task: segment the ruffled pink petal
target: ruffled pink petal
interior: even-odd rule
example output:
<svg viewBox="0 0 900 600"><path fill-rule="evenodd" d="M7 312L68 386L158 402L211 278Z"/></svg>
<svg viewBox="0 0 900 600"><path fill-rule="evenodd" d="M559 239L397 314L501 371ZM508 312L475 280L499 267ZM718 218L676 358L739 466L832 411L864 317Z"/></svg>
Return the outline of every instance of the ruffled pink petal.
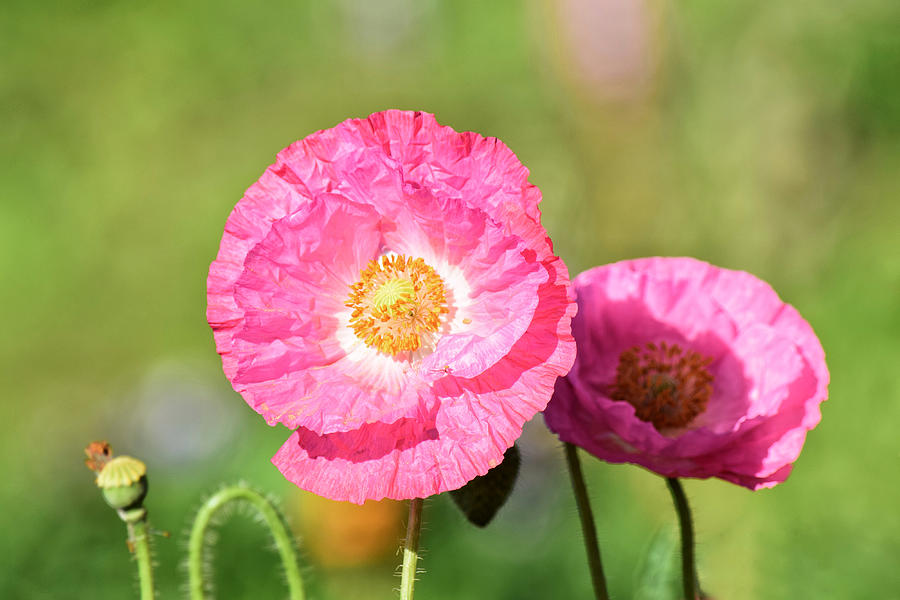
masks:
<svg viewBox="0 0 900 600"><path fill-rule="evenodd" d="M457 198L496 215L499 221L508 221L511 214L523 212L536 223L540 217L537 207L541 197L537 188L527 182L528 171L509 148L496 138L487 138L472 132L458 133L451 128L439 125L432 114L390 110L374 114L364 121L347 122L352 126L377 138L386 154L396 161L397 167L402 171L404 181L444 198Z"/></svg>
<svg viewBox="0 0 900 600"><path fill-rule="evenodd" d="M242 314L235 302L233 288L242 271L244 259L249 252L268 232L273 222L297 210L309 198L302 196L276 175L271 166L256 183L250 187L228 218L216 260L211 264L207 283L208 299L207 318L213 329L217 348L221 350L229 345ZM222 354L225 376L232 377L236 369L236 358L229 354Z"/></svg>

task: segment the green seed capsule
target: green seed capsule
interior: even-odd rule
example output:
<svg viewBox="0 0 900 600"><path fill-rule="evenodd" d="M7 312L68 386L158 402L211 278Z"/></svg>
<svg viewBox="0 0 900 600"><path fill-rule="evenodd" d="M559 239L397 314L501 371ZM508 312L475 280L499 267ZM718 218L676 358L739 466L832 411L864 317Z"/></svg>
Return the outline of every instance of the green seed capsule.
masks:
<svg viewBox="0 0 900 600"><path fill-rule="evenodd" d="M104 498L109 505L116 509L136 508L140 505L147 493L146 465L139 460L126 456L121 456L112 459L106 464L97 476L96 483L101 489Z"/></svg>

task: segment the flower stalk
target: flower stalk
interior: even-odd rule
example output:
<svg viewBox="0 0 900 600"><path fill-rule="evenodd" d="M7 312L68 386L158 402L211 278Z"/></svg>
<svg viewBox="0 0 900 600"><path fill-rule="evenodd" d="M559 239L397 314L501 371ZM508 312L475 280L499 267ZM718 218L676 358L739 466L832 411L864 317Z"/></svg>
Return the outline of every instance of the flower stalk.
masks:
<svg viewBox="0 0 900 600"><path fill-rule="evenodd" d="M407 525L407 532L403 550L400 593L401 600L413 600L415 577L417 568L419 540L421 527L421 518L423 507L423 499L419 498L409 500L409 515Z"/></svg>
<svg viewBox="0 0 900 600"><path fill-rule="evenodd" d="M128 539L130 546L134 552L138 568L140 595L141 600L154 600L155 596L151 555L149 543L149 530L145 510L142 515L134 521L127 521Z"/></svg>
<svg viewBox="0 0 900 600"><path fill-rule="evenodd" d="M679 522L681 537L682 571L683 592L686 600L696 600L701 597L694 555L694 539L692 519L690 510L685 493L678 478L668 477L666 480L672 496Z"/></svg>
<svg viewBox="0 0 900 600"><path fill-rule="evenodd" d="M146 465L141 461L129 456L114 456L110 444L102 440L89 443L84 451L86 456L85 465L97 474L95 480L105 502L116 511L120 519L126 523L128 535L127 544L130 552L134 554L138 567L139 587L141 600L154 600L153 566L149 540L150 531L147 520L147 509L142 505L148 490Z"/></svg>
<svg viewBox="0 0 900 600"><path fill-rule="evenodd" d="M195 517L189 540L188 568L189 582L189 596L191 600L205 600L204 561L204 539L214 516L228 504L234 502L245 502L259 513L271 533L282 562L291 600L304 600L303 584L293 539L281 514L273 504L259 492L244 486L238 485L224 488L205 501Z"/></svg>
<svg viewBox="0 0 900 600"><path fill-rule="evenodd" d="M596 600L609 600L607 587L602 565L599 547L593 515L576 447L568 442L564 442L564 447L566 459L580 519L595 596Z"/></svg>

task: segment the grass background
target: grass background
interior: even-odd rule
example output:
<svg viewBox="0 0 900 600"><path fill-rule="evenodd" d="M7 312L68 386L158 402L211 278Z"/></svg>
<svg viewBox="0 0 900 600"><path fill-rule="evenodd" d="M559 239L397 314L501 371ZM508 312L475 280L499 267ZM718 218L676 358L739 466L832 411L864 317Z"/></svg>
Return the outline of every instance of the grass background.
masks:
<svg viewBox="0 0 900 600"><path fill-rule="evenodd" d="M0 13L0 377L3 399L0 405L0 598L117 598L137 596L121 523L101 501L82 462L81 448L91 439L108 438L119 452L140 456L150 467L152 523L174 534L156 541L160 598L177 597L184 577L178 569L189 511L221 482L244 479L286 500L296 521L305 504L267 461L289 432L266 427L225 382L205 319L205 278L229 211L282 147L316 130L387 108L427 109L452 128L500 137L517 153L544 194L544 223L573 274L597 264L643 255L692 255L726 267L747 270L767 280L812 323L826 350L833 380L821 425L811 433L792 477L776 489L752 493L720 481L686 481L696 514L702 582L716 598L900 598L900 384L900 202L900 5L890 0L838 2L601 2L600 12L582 1L358 0L250 3L221 0L134 2L7 2ZM524 473L512 501L486 531L469 529L444 495L428 501L421 598L579 598L591 595L576 517L558 447L537 418L523 439ZM611 590L616 598L635 597L644 555L675 523L664 483L645 470L587 460L587 468ZM225 526L215 559L219 598L278 598L285 593L264 536L249 521L237 519ZM392 598L397 558L391 554L365 566L337 568L308 555L312 598ZM645 11L629 21L628 4Z"/></svg>

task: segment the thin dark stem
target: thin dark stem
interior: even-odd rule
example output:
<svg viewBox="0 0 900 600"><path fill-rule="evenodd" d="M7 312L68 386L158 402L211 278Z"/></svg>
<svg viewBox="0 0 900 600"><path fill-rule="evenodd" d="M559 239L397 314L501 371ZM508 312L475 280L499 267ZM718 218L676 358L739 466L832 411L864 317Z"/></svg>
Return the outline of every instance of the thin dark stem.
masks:
<svg viewBox="0 0 900 600"><path fill-rule="evenodd" d="M400 590L401 600L413 600L415 578L417 567L419 542L423 504L423 499L416 498L409 501L409 514L406 539L404 543Z"/></svg>
<svg viewBox="0 0 900 600"><path fill-rule="evenodd" d="M603 572L600 553L593 516L576 447L565 441L564 446L566 458L580 519L595 596L597 600L609 600L605 577Z"/></svg>
<svg viewBox="0 0 900 600"><path fill-rule="evenodd" d="M699 585L694 556L694 538L691 514L687 499L680 482L677 478L670 477L666 480L673 499L678 517L681 533L682 575L684 597L689 600L696 600L699 596Z"/></svg>

